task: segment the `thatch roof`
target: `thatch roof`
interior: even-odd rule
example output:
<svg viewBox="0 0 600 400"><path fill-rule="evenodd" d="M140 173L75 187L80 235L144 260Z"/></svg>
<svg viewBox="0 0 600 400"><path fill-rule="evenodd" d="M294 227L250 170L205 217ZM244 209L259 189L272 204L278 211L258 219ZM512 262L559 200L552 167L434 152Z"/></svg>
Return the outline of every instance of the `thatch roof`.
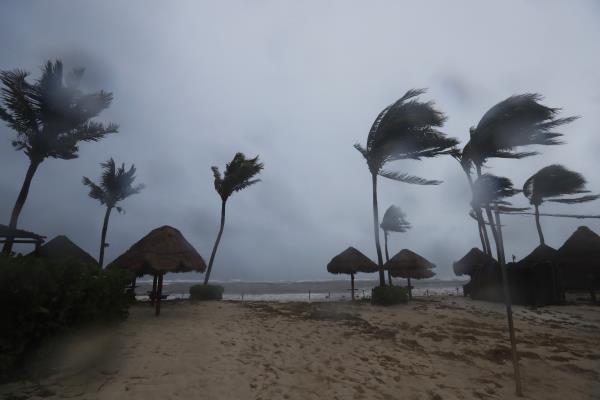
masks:
<svg viewBox="0 0 600 400"><path fill-rule="evenodd" d="M435 268L436 266L423 257L412 251L407 249L403 249L384 264L384 268L390 270L392 276L395 277L420 279L431 278L436 274L431 269Z"/></svg>
<svg viewBox="0 0 600 400"><path fill-rule="evenodd" d="M64 235L59 235L49 241L37 250L28 255L54 259L73 259L81 262L97 264L97 260L74 243Z"/></svg>
<svg viewBox="0 0 600 400"><path fill-rule="evenodd" d="M533 250L530 254L516 263L515 267L531 267L541 263L552 262L556 259L557 254L557 250L549 246L545 245L540 245Z"/></svg>
<svg viewBox="0 0 600 400"><path fill-rule="evenodd" d="M336 256L328 263L327 268L328 272L336 274L344 273L345 274L351 274L359 272L364 272L369 273L378 271L378 266L364 254L353 247L348 248Z"/></svg>
<svg viewBox="0 0 600 400"><path fill-rule="evenodd" d="M497 264L496 260L489 256L484 253L480 249L476 248L472 248L468 253L459 260L453 263L453 267L455 274L459 276L466 274L471 275L481 268L485 268L491 265L495 265Z"/></svg>
<svg viewBox="0 0 600 400"><path fill-rule="evenodd" d="M0 237L11 237L15 239L25 239L42 240L46 237L31 232L19 229L12 229L6 225L0 224Z"/></svg>
<svg viewBox="0 0 600 400"><path fill-rule="evenodd" d="M195 271L202 272L206 269L206 265L203 259L195 249L183 236L179 230L169 226L164 226L155 229L132 246L124 253L107 266L107 268L123 268L131 270L139 275L148 274L172 272L182 272Z"/></svg>
<svg viewBox="0 0 600 400"><path fill-rule="evenodd" d="M600 237L586 226L581 226L572 234L558 251L559 258L564 259L573 258L586 258L598 260L600 256Z"/></svg>

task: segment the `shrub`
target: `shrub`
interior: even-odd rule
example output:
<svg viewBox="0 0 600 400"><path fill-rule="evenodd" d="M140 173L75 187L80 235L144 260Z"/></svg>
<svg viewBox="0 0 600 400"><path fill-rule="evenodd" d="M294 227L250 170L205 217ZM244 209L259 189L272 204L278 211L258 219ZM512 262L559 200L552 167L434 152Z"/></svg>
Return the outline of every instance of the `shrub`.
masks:
<svg viewBox="0 0 600 400"><path fill-rule="evenodd" d="M123 289L132 278L127 271L103 270L97 265L87 264L72 260L53 260L31 257L12 257L0 256L0 344L0 380L5 377L6 372L48 336L70 327L88 322L101 320L105 321L124 319L127 315L130 302Z"/></svg>
<svg viewBox="0 0 600 400"><path fill-rule="evenodd" d="M408 289L398 286L378 286L373 289L372 296L372 303L379 305L389 305L405 303L408 301Z"/></svg>
<svg viewBox="0 0 600 400"><path fill-rule="evenodd" d="M221 300L224 290L223 286L215 285L194 285L190 287L189 291L191 300Z"/></svg>

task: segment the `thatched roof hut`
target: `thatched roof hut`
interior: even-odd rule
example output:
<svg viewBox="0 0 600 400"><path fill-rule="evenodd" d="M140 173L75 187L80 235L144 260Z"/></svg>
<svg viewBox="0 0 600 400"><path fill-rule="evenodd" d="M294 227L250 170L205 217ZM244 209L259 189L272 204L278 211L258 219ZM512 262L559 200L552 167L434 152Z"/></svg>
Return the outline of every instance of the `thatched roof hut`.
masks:
<svg viewBox="0 0 600 400"><path fill-rule="evenodd" d="M124 253L107 266L107 268L124 268L132 271L139 276L146 274L159 275L169 272L186 272L193 271L204 272L206 265L203 259L195 249L183 236L179 230L169 226L164 226L155 229L133 245Z"/></svg>
<svg viewBox="0 0 600 400"><path fill-rule="evenodd" d="M333 258L327 265L328 272L335 274L351 274L351 296L354 301L354 275L359 272L369 273L378 271L378 265L361 252L353 247L350 247L345 250Z"/></svg>
<svg viewBox="0 0 600 400"><path fill-rule="evenodd" d="M194 271L204 272L206 265L203 259L195 249L183 236L179 230L169 226L163 226L154 230L133 245L124 253L107 266L107 268L124 268L134 272L138 277L148 273L154 276L153 288L150 294L150 299L156 303L156 315L160 315L160 302L162 295L163 274L170 272L174 273Z"/></svg>
<svg viewBox="0 0 600 400"><path fill-rule="evenodd" d="M453 263L453 268L456 275L460 276L465 274L469 275L473 275L481 268L485 268L488 266L497 264L496 260L489 256L484 253L480 249L476 248L472 248L468 253L459 260Z"/></svg>
<svg viewBox="0 0 600 400"><path fill-rule="evenodd" d="M558 251L557 256L557 262L561 269L561 276L562 284L565 289L578 290L583 290L592 289L600 287L600 237L586 226L582 226L577 229Z"/></svg>
<svg viewBox="0 0 600 400"><path fill-rule="evenodd" d="M555 261L557 254L557 250L544 244L537 247L528 255L516 263L515 262L515 267L532 267L538 264L548 263L552 263Z"/></svg>
<svg viewBox="0 0 600 400"><path fill-rule="evenodd" d="M412 298L412 292L411 279L424 279L433 277L436 274L431 270L437 266L423 257L412 251L404 248L384 264L384 268L390 271L392 277L406 278L408 280L409 298Z"/></svg>
<svg viewBox="0 0 600 400"><path fill-rule="evenodd" d="M97 263L96 259L89 254L74 243L67 237L63 235L59 235L46 243L37 250L29 254L31 256L35 256L53 259L71 259L86 263L98 264Z"/></svg>

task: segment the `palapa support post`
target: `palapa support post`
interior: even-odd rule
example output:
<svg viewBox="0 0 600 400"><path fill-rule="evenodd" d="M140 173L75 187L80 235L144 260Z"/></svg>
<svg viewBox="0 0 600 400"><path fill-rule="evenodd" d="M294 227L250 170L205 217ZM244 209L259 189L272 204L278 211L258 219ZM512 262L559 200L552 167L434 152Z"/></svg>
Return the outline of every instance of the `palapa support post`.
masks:
<svg viewBox="0 0 600 400"><path fill-rule="evenodd" d="M163 278L164 273L160 273L158 279L158 286L156 296L156 300L155 315L158 316L160 315L160 310L162 294Z"/></svg>
<svg viewBox="0 0 600 400"><path fill-rule="evenodd" d="M355 299L355 284L354 279L355 281L354 273L351 273L351 298L353 302Z"/></svg>
<svg viewBox="0 0 600 400"><path fill-rule="evenodd" d="M412 299L412 293L411 278L409 277L407 278L408 290L408 296L411 301Z"/></svg>
<svg viewBox="0 0 600 400"><path fill-rule="evenodd" d="M497 237L500 250L500 265L502 276L505 302L508 322L509 334L511 345L512 360L514 372L516 396L523 397L522 390L518 356L515 337L511 302L507 276L503 241L501 228L500 213L496 207L495 213L497 228Z"/></svg>
<svg viewBox="0 0 600 400"><path fill-rule="evenodd" d="M157 286L157 280L158 278L157 273L154 273L153 278L153 285L152 290L150 294L150 302L151 306L154 306L156 298Z"/></svg>

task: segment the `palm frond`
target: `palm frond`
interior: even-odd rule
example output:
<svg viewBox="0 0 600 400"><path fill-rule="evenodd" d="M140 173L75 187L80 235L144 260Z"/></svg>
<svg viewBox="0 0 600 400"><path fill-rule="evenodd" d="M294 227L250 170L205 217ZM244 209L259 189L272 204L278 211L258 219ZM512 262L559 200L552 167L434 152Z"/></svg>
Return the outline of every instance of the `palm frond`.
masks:
<svg viewBox="0 0 600 400"><path fill-rule="evenodd" d="M227 163L222 178L216 167L213 167L213 174L215 177L215 189L224 201L233 193L244 189L260 181L259 179L252 179L263 170L264 164L259 161L259 156L249 159L242 153L237 152L231 162Z"/></svg>
<svg viewBox="0 0 600 400"><path fill-rule="evenodd" d="M585 189L586 181L582 175L574 171L569 170L560 164L554 164L543 168L527 179L523 187L523 193L529 199L531 204L541 205L545 200L570 204L572 199L562 199L565 201L559 201L554 197L559 197L567 195L572 195L586 193L590 192ZM575 199L574 203L578 202Z"/></svg>
<svg viewBox="0 0 600 400"><path fill-rule="evenodd" d="M512 182L509 178L496 176L489 174L484 174L473 183L473 194L472 203L474 207L486 207L492 204L508 204L503 202L503 199L510 197L520 192L519 190L515 189Z"/></svg>
<svg viewBox="0 0 600 400"><path fill-rule="evenodd" d="M82 181L84 185L88 186L90 188L89 197L98 200L103 204L105 204L105 193L103 189L99 186L97 185L88 178L84 176Z"/></svg>
<svg viewBox="0 0 600 400"><path fill-rule="evenodd" d="M434 180L429 180L415 176L412 176L407 174L391 171L382 170L378 174L383 177L401 182L410 184L423 185L438 185L442 183L442 181Z"/></svg>
<svg viewBox="0 0 600 400"><path fill-rule="evenodd" d="M544 201L567 204L577 204L592 201L597 199L600 198L600 195L585 195L587 196L583 196L575 198L566 198L562 199L558 198L551 199L547 199Z"/></svg>

